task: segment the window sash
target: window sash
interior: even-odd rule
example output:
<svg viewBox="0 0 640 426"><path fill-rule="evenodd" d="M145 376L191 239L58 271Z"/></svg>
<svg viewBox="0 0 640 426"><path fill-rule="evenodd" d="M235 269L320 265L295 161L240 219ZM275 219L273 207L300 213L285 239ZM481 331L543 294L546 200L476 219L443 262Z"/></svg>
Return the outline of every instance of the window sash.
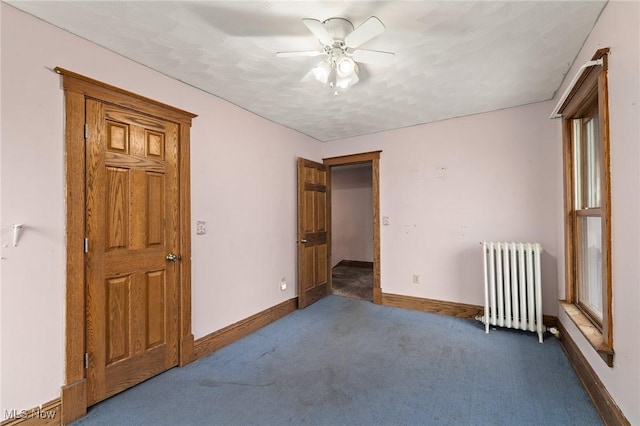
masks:
<svg viewBox="0 0 640 426"><path fill-rule="evenodd" d="M597 106L589 111L584 117L573 120L572 134L572 147L574 155L573 162L574 166L573 179L574 206L578 209L601 207L602 167L602 147L599 134L599 115Z"/></svg>
<svg viewBox="0 0 640 426"><path fill-rule="evenodd" d="M603 234L601 200L602 175L601 171L603 154L599 131L599 113L596 98L596 105L592 106L577 118L572 120L573 183L574 218L573 222L575 241L575 303L591 320L602 331L603 315L603 285L602 274L603 270L602 239Z"/></svg>
<svg viewBox="0 0 640 426"><path fill-rule="evenodd" d="M602 217L589 209L586 214L577 214L575 223L576 235L576 301L578 306L594 323L601 331L603 318L603 299L605 295L603 291L603 280Z"/></svg>

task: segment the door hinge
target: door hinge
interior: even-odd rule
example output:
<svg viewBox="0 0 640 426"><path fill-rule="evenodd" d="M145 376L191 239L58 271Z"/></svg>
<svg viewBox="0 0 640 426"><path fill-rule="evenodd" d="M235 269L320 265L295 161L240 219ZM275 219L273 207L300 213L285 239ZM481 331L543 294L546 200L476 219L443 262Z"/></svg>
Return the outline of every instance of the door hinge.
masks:
<svg viewBox="0 0 640 426"><path fill-rule="evenodd" d="M87 123L85 123L84 126L84 138L87 139L89 138L89 127Z"/></svg>
<svg viewBox="0 0 640 426"><path fill-rule="evenodd" d="M84 355L84 368L87 369L89 368L89 355L90 354L86 353Z"/></svg>
<svg viewBox="0 0 640 426"><path fill-rule="evenodd" d="M89 242L88 238L85 238L84 241L84 253L88 253L89 251Z"/></svg>

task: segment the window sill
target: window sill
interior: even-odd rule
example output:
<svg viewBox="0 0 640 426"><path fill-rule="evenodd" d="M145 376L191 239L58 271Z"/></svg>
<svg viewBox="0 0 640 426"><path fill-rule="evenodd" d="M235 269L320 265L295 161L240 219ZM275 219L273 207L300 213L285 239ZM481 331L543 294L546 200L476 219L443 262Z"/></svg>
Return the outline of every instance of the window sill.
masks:
<svg viewBox="0 0 640 426"><path fill-rule="evenodd" d="M592 324L588 317L581 312L575 305L563 301L559 301L561 306L587 340L609 367L613 367L613 361L614 355L613 348L606 344L603 334Z"/></svg>

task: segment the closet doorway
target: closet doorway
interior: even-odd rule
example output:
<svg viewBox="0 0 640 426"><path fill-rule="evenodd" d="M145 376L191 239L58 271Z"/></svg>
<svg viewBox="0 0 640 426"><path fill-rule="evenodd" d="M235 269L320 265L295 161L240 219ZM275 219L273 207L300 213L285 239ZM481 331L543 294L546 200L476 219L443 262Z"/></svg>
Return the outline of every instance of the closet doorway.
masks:
<svg viewBox="0 0 640 426"><path fill-rule="evenodd" d="M373 300L373 221L372 200L372 179L371 175L372 167L370 163L354 164L331 167L331 212L332 234L331 247L332 259L331 263L332 293L341 296L371 301Z"/></svg>
<svg viewBox="0 0 640 426"><path fill-rule="evenodd" d="M381 304L380 269L379 177L379 163L380 151L374 152L324 159L323 163L327 167L329 200L330 223L329 246L331 274L331 288L333 294L367 300Z"/></svg>

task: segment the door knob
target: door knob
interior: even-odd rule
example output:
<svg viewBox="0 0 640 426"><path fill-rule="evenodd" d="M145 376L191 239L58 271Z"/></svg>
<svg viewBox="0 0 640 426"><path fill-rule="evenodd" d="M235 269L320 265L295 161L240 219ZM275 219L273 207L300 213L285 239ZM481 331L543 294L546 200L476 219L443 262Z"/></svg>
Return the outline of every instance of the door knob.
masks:
<svg viewBox="0 0 640 426"><path fill-rule="evenodd" d="M305 239L301 239L300 242L302 243L306 243L309 242Z"/></svg>
<svg viewBox="0 0 640 426"><path fill-rule="evenodd" d="M166 256L166 260L169 262L177 262L179 259L180 261L180 256L172 253L170 253Z"/></svg>

